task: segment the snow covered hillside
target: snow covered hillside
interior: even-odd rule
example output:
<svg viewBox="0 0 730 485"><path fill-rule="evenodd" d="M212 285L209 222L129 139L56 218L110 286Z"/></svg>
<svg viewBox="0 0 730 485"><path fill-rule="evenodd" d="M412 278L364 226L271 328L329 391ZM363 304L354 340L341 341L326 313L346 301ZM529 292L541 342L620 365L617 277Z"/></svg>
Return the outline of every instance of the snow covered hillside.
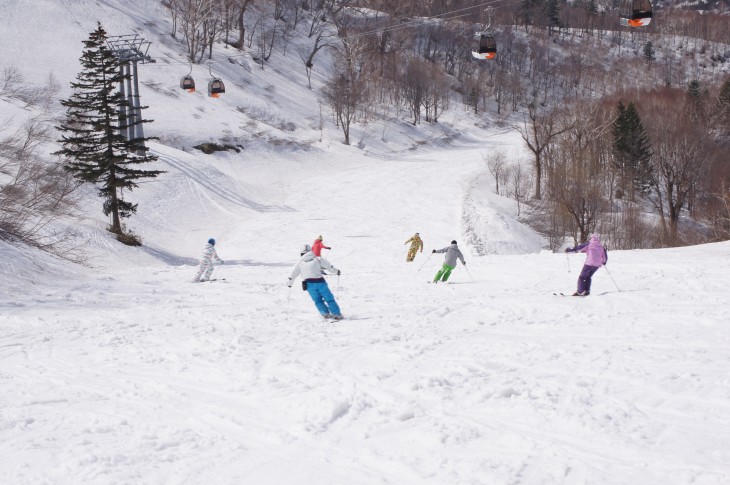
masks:
<svg viewBox="0 0 730 485"><path fill-rule="evenodd" d="M106 232L100 201L90 188L83 193L85 220L73 222L84 243L89 266L74 265L33 250L0 242L0 483L14 484L201 484L644 484L730 484L730 301L730 242L668 250L610 251L608 269L598 271L589 298L561 297L573 291L584 256L549 253L539 235L517 221L515 202L496 196L481 156L497 147L518 158L522 150L520 137L453 109L437 126L381 125L355 128L352 148L341 144L341 133L330 122L320 133L319 118L310 115L317 96L287 58L278 58L262 72L243 56L231 63L219 48L214 70L228 79L226 96L216 100L178 91L175 85L188 68L155 2L144 0L14 0L0 4L0 59L11 59L31 84L41 85L51 70L65 88L77 71L81 42L99 19L111 34L138 32L152 41L157 64L142 67L144 103L150 105L156 167L167 172L133 193L140 210L128 225L144 239L142 248L123 247ZM346 318L336 323L322 320L297 281L291 290L285 284L302 246L321 234L331 249L324 254L343 274L327 278ZM429 284L444 257L430 252L454 239L459 242L468 266L457 266L448 284ZM225 265L216 268L213 282L191 284L200 250L211 236ZM15 100L0 99L1 115L17 126L40 113ZM243 151L205 155L191 147L201 142L222 140L243 146ZM406 263L404 242L418 230L426 244L413 263ZM201 80L208 68L194 67Z"/></svg>

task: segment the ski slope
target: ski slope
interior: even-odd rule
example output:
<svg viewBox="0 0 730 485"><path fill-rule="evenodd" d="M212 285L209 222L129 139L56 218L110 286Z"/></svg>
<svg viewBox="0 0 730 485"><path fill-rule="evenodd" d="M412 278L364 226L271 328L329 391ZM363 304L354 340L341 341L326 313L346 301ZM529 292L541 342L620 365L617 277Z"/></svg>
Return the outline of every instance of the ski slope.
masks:
<svg viewBox="0 0 730 485"><path fill-rule="evenodd" d="M319 131L316 93L288 58L275 54L266 72L218 48L213 66L227 81L227 95L217 100L176 91L175 85L188 68L163 16L145 0L14 0L1 4L0 57L14 60L30 83L42 84L50 69L65 84L77 73L81 42L100 18L111 35L139 31L152 40L157 64L142 67L144 104L150 104L150 134L161 138L150 146L160 158L153 168L167 172L131 194L140 211L127 224L144 239L142 248L123 247L106 232L100 201L90 187L81 192L83 219L70 221L84 243L88 266L74 265L23 247L0 242L0 482L12 484L393 484L646 485L730 483L730 302L730 242L678 249L610 252L608 269L596 273L590 298L563 298L552 293L572 293L584 256L545 252L543 239L517 220L515 202L495 195L482 155L499 148L515 160L524 152L519 136L454 108L438 124L413 127L406 121L353 126L353 147L341 145L341 133L330 121ZM301 247L321 234L332 249L324 254L343 274L327 278L347 319L336 323L322 321L306 293L285 283ZM429 284L444 258L429 253L454 239L458 241L468 265L456 268L448 284ZM216 268L213 283L190 284L199 253L211 236L225 265ZM0 96L0 118L17 127L40 113ZM240 145L244 150L206 155L190 147L214 139ZM413 263L405 263L406 239L419 231L426 247ZM312 79L321 81L327 65L323 58ZM207 67L194 67L199 80L206 79Z"/></svg>
<svg viewBox="0 0 730 485"><path fill-rule="evenodd" d="M583 257L538 251L526 254L473 256L471 247L464 247L469 272L458 266L449 284L427 284L441 263L442 255L427 256L430 250L464 238L463 198L482 173L476 151L415 156L387 163L359 158L344 167L330 159L275 160L282 171L266 193L250 188L203 183L184 155L158 146L173 198L159 197L143 221L148 243L139 255L127 250L96 268L51 267L52 278L32 269L31 261L48 259L34 253L18 260L15 277L25 283L3 296L0 320L0 435L0 474L12 483L356 483L613 484L726 483L729 477L730 401L727 283L729 243L668 250L610 252L609 266L618 288L603 269L595 277L592 297L566 299L551 293L572 290ZM285 282L301 246L321 233L332 249L327 256L343 273L328 280L347 319L338 323L324 322L297 283L290 292ZM192 284L194 257L211 235L225 264L213 273L220 281ZM406 264L403 242L418 230L427 250ZM486 206L469 220L499 220L510 215ZM219 162L213 173L224 173L226 162Z"/></svg>

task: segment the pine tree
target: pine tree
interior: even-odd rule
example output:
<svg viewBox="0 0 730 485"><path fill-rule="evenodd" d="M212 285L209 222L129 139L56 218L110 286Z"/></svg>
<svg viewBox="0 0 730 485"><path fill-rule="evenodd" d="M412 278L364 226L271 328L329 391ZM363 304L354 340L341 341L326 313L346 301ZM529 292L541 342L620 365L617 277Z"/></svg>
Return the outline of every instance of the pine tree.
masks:
<svg viewBox="0 0 730 485"><path fill-rule="evenodd" d="M560 8L557 0L546 0L545 6L545 10L548 21L548 25L549 33L552 34L553 28L561 28L560 15Z"/></svg>
<svg viewBox="0 0 730 485"><path fill-rule="evenodd" d="M121 241L129 241L122 228L121 219L129 217L136 212L137 206L121 198L123 191L138 187L136 181L143 178L157 177L163 171L137 169L139 164L155 161L157 157L149 154L144 142L151 138L127 140L124 134L129 125L126 113L127 101L116 87L128 77L121 73L119 62L107 45L107 34L99 22L96 30L90 33L88 40L84 41L84 48L80 61L83 69L77 76L77 81L70 83L74 94L67 100L60 101L66 108L66 120L58 129L64 133L60 142L64 148L56 152L65 159L65 168L79 181L98 184L98 195L104 199L103 210L105 215L111 215L112 222L108 230L117 235ZM135 123L144 123L148 120L140 120Z"/></svg>
<svg viewBox="0 0 730 485"><path fill-rule="evenodd" d="M644 194L650 192L653 181L653 168L651 164L652 151L648 135L644 128L635 104L631 102L625 107L620 101L617 108L617 116L612 130L613 138L614 165L619 171L625 189L630 188Z"/></svg>
<svg viewBox="0 0 730 485"><path fill-rule="evenodd" d="M704 101L704 97L698 80L694 79L688 83L687 94L687 101L690 118L694 121L705 119Z"/></svg>
<svg viewBox="0 0 730 485"><path fill-rule="evenodd" d="M645 45L643 50L643 54L648 63L650 64L654 62L656 57L655 56L655 51L653 47L653 43L651 41L647 41Z"/></svg>

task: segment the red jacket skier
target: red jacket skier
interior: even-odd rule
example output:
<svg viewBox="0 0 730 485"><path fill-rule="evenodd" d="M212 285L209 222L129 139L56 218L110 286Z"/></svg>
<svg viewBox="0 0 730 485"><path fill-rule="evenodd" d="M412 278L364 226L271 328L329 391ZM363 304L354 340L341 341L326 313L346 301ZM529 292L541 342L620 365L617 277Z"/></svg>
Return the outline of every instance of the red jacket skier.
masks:
<svg viewBox="0 0 730 485"><path fill-rule="evenodd" d="M311 249L315 256L320 257L321 257L321 253L322 249L330 249L332 248L324 245L322 240L322 236L320 235L314 242Z"/></svg>

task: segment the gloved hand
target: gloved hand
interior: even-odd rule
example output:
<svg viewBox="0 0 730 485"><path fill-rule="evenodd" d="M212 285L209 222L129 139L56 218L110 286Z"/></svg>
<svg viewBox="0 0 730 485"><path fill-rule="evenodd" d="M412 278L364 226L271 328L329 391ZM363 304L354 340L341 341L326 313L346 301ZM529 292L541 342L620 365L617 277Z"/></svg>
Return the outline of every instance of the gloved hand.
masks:
<svg viewBox="0 0 730 485"><path fill-rule="evenodd" d="M341 270L338 270L337 273L338 277L341 273Z"/></svg>
<svg viewBox="0 0 730 485"><path fill-rule="evenodd" d="M224 261L221 260L220 263L222 266L224 263Z"/></svg>
<svg viewBox="0 0 730 485"><path fill-rule="evenodd" d="M466 266L466 262L464 260L463 265Z"/></svg>
<svg viewBox="0 0 730 485"><path fill-rule="evenodd" d="M432 255L434 253L436 253L436 251L434 248L432 251Z"/></svg>
<svg viewBox="0 0 730 485"><path fill-rule="evenodd" d="M566 248L565 251L567 253L573 252L571 248Z"/></svg>

